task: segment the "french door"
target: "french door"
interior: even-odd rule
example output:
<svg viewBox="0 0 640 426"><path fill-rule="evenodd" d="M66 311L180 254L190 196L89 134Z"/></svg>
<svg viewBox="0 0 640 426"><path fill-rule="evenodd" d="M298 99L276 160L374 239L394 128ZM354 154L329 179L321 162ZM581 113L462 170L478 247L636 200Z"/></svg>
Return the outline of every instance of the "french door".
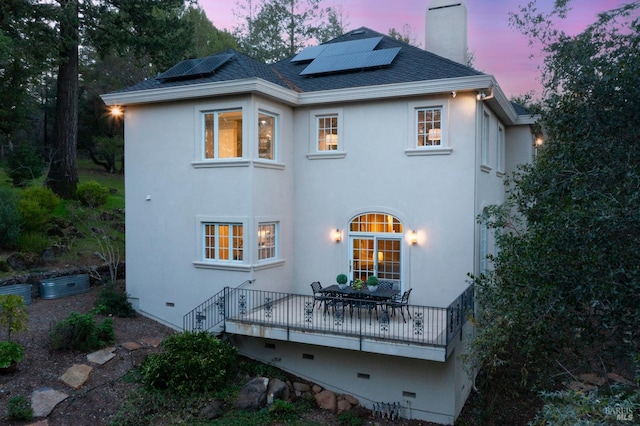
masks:
<svg viewBox="0 0 640 426"><path fill-rule="evenodd" d="M390 281L394 283L394 288L400 290L402 281L402 237L390 238L388 236L364 235L350 237L350 260L349 269L352 280L359 279L366 281L369 276L376 275L380 281Z"/></svg>

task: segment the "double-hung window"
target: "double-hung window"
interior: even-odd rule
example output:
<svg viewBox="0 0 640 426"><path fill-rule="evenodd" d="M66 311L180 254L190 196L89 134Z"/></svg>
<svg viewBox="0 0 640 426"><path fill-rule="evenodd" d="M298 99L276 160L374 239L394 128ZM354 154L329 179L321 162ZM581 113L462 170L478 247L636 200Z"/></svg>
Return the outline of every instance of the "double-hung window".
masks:
<svg viewBox="0 0 640 426"><path fill-rule="evenodd" d="M275 151L277 116L264 112L259 112L258 117L258 134L259 136L258 147L259 159L275 160Z"/></svg>
<svg viewBox="0 0 640 426"><path fill-rule="evenodd" d="M204 249L204 260L212 260L226 262L240 262L244 260L244 244L243 225L240 223L203 223Z"/></svg>
<svg viewBox="0 0 640 426"><path fill-rule="evenodd" d="M258 260L261 261L269 260L277 258L277 223L270 222L268 223L259 223L257 240L258 244Z"/></svg>
<svg viewBox="0 0 640 426"><path fill-rule="evenodd" d="M327 115L321 115L317 116L317 152L326 152L337 151L339 146L338 119L338 114L329 114Z"/></svg>
<svg viewBox="0 0 640 426"><path fill-rule="evenodd" d="M230 109L232 110L214 111L203 112L204 139L203 144L203 155L204 159L219 159L242 158L243 154L242 119L242 109Z"/></svg>
<svg viewBox="0 0 640 426"><path fill-rule="evenodd" d="M497 156L496 160L497 166L497 173L504 173L505 169L504 155L505 145L504 143L505 139L504 131L503 127L499 126L498 128L497 149Z"/></svg>
<svg viewBox="0 0 640 426"><path fill-rule="evenodd" d="M417 148L432 147L440 147L442 144L442 107L436 107L416 108L417 136Z"/></svg>

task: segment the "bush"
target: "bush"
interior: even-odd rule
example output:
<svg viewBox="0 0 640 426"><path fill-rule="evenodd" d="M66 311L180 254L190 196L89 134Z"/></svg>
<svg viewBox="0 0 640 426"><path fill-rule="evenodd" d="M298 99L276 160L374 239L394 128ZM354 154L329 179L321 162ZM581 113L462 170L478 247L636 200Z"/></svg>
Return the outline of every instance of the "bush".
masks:
<svg viewBox="0 0 640 426"><path fill-rule="evenodd" d="M107 203L109 194L109 189L95 181L89 181L78 184L76 194L78 199L83 205L91 208L95 208L103 206Z"/></svg>
<svg viewBox="0 0 640 426"><path fill-rule="evenodd" d="M41 187L31 187L22 191L18 202L18 210L22 218L22 224L24 229L38 231L43 230L46 224L50 221L53 216L54 211L60 202L60 200L49 188Z"/></svg>
<svg viewBox="0 0 640 426"><path fill-rule="evenodd" d="M338 421L340 425L351 426L358 426L362 425L362 419L359 418L358 415L351 411L344 411L339 415L338 420Z"/></svg>
<svg viewBox="0 0 640 426"><path fill-rule="evenodd" d="M15 332L19 332L27 330L28 313L22 296L10 294L6 294L4 295L0 295L0 325L4 330L8 340L11 340L11 334Z"/></svg>
<svg viewBox="0 0 640 426"><path fill-rule="evenodd" d="M144 360L141 369L142 381L146 388L153 389L166 390L172 393L186 396L216 391L225 384L236 361L236 349L228 343L220 340L208 332L185 332L173 335L162 341L163 351L149 356Z"/></svg>
<svg viewBox="0 0 640 426"><path fill-rule="evenodd" d="M14 186L26 186L29 180L36 179L42 175L44 171L44 162L42 158L37 152L34 147L27 143L23 143L14 148L8 156L6 173L12 180Z"/></svg>
<svg viewBox="0 0 640 426"><path fill-rule="evenodd" d="M74 349L80 351L87 352L94 349L98 349L114 342L115 338L113 327L113 320L109 318L105 318L100 325L96 325L92 313L80 314L76 312L72 312L67 318L55 324L50 332L50 336L53 349L57 350Z"/></svg>
<svg viewBox="0 0 640 426"><path fill-rule="evenodd" d="M22 396L16 396L11 398L8 402L7 407L7 414L9 419L14 420L25 420L30 421L33 417L33 412L30 401L26 397Z"/></svg>
<svg viewBox="0 0 640 426"><path fill-rule="evenodd" d="M272 422L283 423L293 420L297 417L296 410L295 406L290 402L278 399L276 399L271 406L270 405L268 411Z"/></svg>
<svg viewBox="0 0 640 426"><path fill-rule="evenodd" d="M39 255L43 253L49 246L49 240L47 236L43 233L38 231L28 231L30 232L25 232L19 236L18 243L18 247L21 252L30 253L34 253Z"/></svg>
<svg viewBox="0 0 640 426"><path fill-rule="evenodd" d="M104 315L113 315L122 318L132 318L136 316L136 312L129 301L126 293L117 289L114 284L110 283L105 286L100 292L95 303L95 312Z"/></svg>
<svg viewBox="0 0 640 426"><path fill-rule="evenodd" d="M0 248L10 249L14 248L17 244L20 231L21 216L17 206L18 198L16 192L8 188L0 187Z"/></svg>

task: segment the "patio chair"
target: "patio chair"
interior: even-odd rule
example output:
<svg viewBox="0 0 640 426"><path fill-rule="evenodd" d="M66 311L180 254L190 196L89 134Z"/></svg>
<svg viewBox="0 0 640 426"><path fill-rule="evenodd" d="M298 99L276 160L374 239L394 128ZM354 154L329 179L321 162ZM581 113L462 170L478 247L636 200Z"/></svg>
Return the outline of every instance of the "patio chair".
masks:
<svg viewBox="0 0 640 426"><path fill-rule="evenodd" d="M386 303L387 308L391 308L391 313L392 317L395 313L395 309L399 309L402 316L404 322L407 323L404 314L404 310L406 310L410 320L412 318L408 309L408 303L410 294L412 290L411 288L403 293L401 298L396 300L392 300Z"/></svg>
<svg viewBox="0 0 640 426"><path fill-rule="evenodd" d="M395 284L391 281L379 281L378 288L380 290L388 290L393 288L393 284Z"/></svg>
<svg viewBox="0 0 640 426"><path fill-rule="evenodd" d="M332 303L332 299L331 294L329 294L322 292L323 287L319 281L310 283L312 289L314 298L314 307L317 303L319 309L324 305L323 313L325 317L329 307Z"/></svg>

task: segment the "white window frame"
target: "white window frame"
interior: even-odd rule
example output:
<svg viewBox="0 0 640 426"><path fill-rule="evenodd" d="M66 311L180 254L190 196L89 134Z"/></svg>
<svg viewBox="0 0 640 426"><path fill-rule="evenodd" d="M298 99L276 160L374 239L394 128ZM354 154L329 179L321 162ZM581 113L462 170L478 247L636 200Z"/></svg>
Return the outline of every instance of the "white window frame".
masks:
<svg viewBox="0 0 640 426"><path fill-rule="evenodd" d="M247 140L249 125L248 117L249 105L245 100L238 102L224 102L200 104L194 106L194 152L194 159L191 163L193 168L239 167L248 167L250 163ZM242 115L242 157L224 158L206 158L205 149L206 149L205 132L205 114L217 112L226 112L227 111L241 111Z"/></svg>
<svg viewBox="0 0 640 426"><path fill-rule="evenodd" d="M480 154L481 158L480 165L482 171L488 172L492 169L489 165L489 161L490 137L491 117L488 111L483 110L482 114L481 129Z"/></svg>
<svg viewBox="0 0 640 426"><path fill-rule="evenodd" d="M250 259L251 254L246 241L251 241L247 218L245 217L196 216L196 247L197 259L193 261L194 266L199 268L244 271L250 270ZM206 234L205 227L212 224L219 225L230 225L242 227L242 260L238 259L234 260L232 255L230 259L206 258ZM233 245L230 238L229 250L233 251ZM216 229L216 239L220 236ZM218 247L217 240L216 247Z"/></svg>
<svg viewBox="0 0 640 426"><path fill-rule="evenodd" d="M408 142L405 151L405 155L410 156L439 155L447 155L451 154L452 150L449 139L449 113L448 102L443 100L435 100L427 102L409 102L407 112L407 128ZM440 109L440 144L436 145L418 146L419 131L418 120L419 111L429 109Z"/></svg>
<svg viewBox="0 0 640 426"><path fill-rule="evenodd" d="M346 157L346 150L344 124L344 114L342 108L333 108L331 109L320 109L310 111L309 130L309 143L307 159L337 159ZM319 150L319 120L327 117L337 117L337 149L333 150Z"/></svg>
<svg viewBox="0 0 640 426"><path fill-rule="evenodd" d="M496 168L497 168L496 172L499 176L503 176L505 172L505 130L502 125L498 125L497 138L497 147L496 151L497 153L496 164Z"/></svg>
<svg viewBox="0 0 640 426"><path fill-rule="evenodd" d="M278 259L278 253L279 229L278 222L272 221L267 222L259 222L257 228L257 261L260 263L273 261ZM266 254L271 254L267 256L263 256ZM270 232L270 235L266 234Z"/></svg>
<svg viewBox="0 0 640 426"><path fill-rule="evenodd" d="M260 161L275 162L277 159L277 152L279 129L280 123L279 114L274 113L267 110L262 109L258 109L257 122L258 125L257 130L257 144L258 154L257 156ZM274 122L273 127L273 132L271 141L269 142L271 148L272 158L261 157L260 148L261 142L262 144L260 133L261 118L259 116L264 115L273 118Z"/></svg>

